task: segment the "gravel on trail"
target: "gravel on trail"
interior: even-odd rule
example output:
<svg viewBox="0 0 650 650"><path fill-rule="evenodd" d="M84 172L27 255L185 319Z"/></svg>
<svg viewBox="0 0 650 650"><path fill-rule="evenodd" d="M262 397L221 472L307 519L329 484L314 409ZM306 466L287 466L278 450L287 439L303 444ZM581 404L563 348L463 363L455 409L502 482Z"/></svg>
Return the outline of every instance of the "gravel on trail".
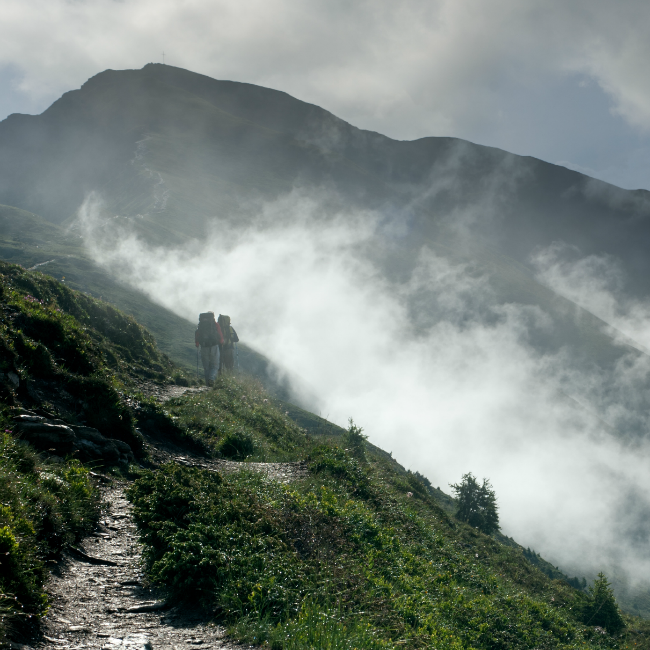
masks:
<svg viewBox="0 0 650 650"><path fill-rule="evenodd" d="M69 553L58 565L52 573L48 586L52 604L50 611L42 622L40 639L32 644L34 648L71 649L94 648L110 650L129 648L136 650L203 648L219 648L226 650L242 647L226 640L224 627L206 622L206 613L168 605L161 591L148 587L140 565L141 549L131 513L131 505L124 496L125 483L116 483L104 489L104 497L109 505L109 511L93 535L85 540L79 549L80 553Z"/></svg>

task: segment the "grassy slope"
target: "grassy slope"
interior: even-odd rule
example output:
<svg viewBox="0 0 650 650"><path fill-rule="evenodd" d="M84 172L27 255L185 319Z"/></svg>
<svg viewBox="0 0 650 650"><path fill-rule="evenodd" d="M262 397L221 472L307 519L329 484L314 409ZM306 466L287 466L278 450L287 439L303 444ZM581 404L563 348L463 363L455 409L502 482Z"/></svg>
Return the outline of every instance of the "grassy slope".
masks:
<svg viewBox="0 0 650 650"><path fill-rule="evenodd" d="M131 446L136 454L142 449L142 442L134 429L134 418L121 397L124 391L133 390L143 381L168 382L172 373L179 373L169 359L156 348L154 337L133 319L107 304L70 289L56 280L37 272L29 272L18 266L0 262L0 370L3 380L0 386L0 396L5 404L44 409L69 423L94 427L107 437L122 440ZM16 379L17 386L8 378L11 372Z"/></svg>
<svg viewBox="0 0 650 650"><path fill-rule="evenodd" d="M126 441L137 454L142 452L141 440L134 428L136 421L123 395L144 378L155 380L165 379L174 367L156 348L152 337L133 320L107 305L75 292L53 279L0 261L0 430L0 550L0 637L21 628L29 618L46 611L48 601L42 587L47 574L46 563L57 556L64 548L92 530L100 512L99 494L92 483L87 469L72 457L65 460L38 454L13 436L13 415L23 408L70 423L95 427L108 437Z"/></svg>
<svg viewBox="0 0 650 650"><path fill-rule="evenodd" d="M135 427L170 436L181 444L193 441L152 401L145 400L139 392L141 381L167 383L172 375L187 384L187 376L157 349L153 336L129 317L110 305L73 290L49 276L0 261L0 460L0 552L5 556L0 564L0 639L21 629L26 622L46 611L48 602L42 586L47 576L47 562L92 529L99 515L99 496L87 470L75 458L51 458L46 453L38 455L31 447L13 437L13 416L24 409L71 424L93 426L107 437L124 440L142 458L142 441ZM31 222L43 230L27 227L19 233L35 247L43 231L55 237L61 233L36 219Z"/></svg>
<svg viewBox="0 0 650 650"><path fill-rule="evenodd" d="M165 429L209 454L249 460L304 460L309 474L287 487L243 470L228 476L173 466L143 473L131 492L147 551L149 575L183 597L200 589L203 602L218 608L240 638L258 641L266 639L275 647L301 647L317 634L339 639L337 647L379 647L431 645L439 647L610 647L615 641L580 623L590 599L561 581L551 581L530 563L519 548L485 536L453 520L443 506L449 504L419 476L403 471L389 455L368 445L364 452L351 446L344 433L313 415L299 411L303 428L253 380L224 379L213 392L173 399L163 411L133 394L142 378L163 380L174 367L157 351L152 337L129 317L46 276L4 263L0 267L2 322L0 326L3 420L8 424L9 405L46 410L70 422L110 425L104 433L115 435L115 413L132 436L134 423L154 421L153 432ZM0 468L4 493L0 537L13 563L0 577L4 592L18 593L33 614L42 610L43 559L88 530L98 504L85 471L73 462L55 466L5 436ZM81 381L86 402L101 398L91 409L69 393ZM17 391L7 376L10 371L21 377ZM632 635L638 644L646 638L640 631Z"/></svg>
<svg viewBox="0 0 650 650"><path fill-rule="evenodd" d="M166 407L176 425L187 429L215 453L242 460L305 461L309 474L285 486L245 470L227 475L170 465L142 475L131 490L141 534L146 544L147 571L153 580L169 587L175 597L197 597L230 623L232 632L244 640L280 648L306 647L295 641L319 634L348 638L337 647L422 647L459 648L628 647L646 642L638 620L627 619L637 631L615 640L595 630L589 597L561 580L552 580L537 569L518 545L490 537L455 521L423 478L403 470L385 453L368 446L363 454L355 450L344 436L331 430L310 436L272 402L255 382L226 378L210 393L172 400Z"/></svg>

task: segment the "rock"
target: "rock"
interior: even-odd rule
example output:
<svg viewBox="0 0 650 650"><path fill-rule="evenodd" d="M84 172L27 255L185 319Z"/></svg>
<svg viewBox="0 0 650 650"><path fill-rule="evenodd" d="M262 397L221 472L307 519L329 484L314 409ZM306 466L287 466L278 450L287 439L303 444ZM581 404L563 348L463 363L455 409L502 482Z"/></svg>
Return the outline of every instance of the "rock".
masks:
<svg viewBox="0 0 650 650"><path fill-rule="evenodd" d="M16 415L25 415L38 416L38 414L33 411L28 410L21 407L11 407L11 411Z"/></svg>
<svg viewBox="0 0 650 650"><path fill-rule="evenodd" d="M21 438L28 441L36 447L42 449L53 449L59 452L67 453L73 450L76 437L74 432L69 426L58 424L51 424L45 421L34 421L34 416L19 416L16 419L15 433L19 434Z"/></svg>
<svg viewBox="0 0 650 650"><path fill-rule="evenodd" d="M82 452L81 456L82 460L103 460L109 463L123 463L134 462L135 458L130 446L123 441L107 438L96 429L91 427L71 425L79 441L77 444L78 449Z"/></svg>
<svg viewBox="0 0 650 650"><path fill-rule="evenodd" d="M167 602L163 601L153 601L149 602L127 608L125 611L129 613L137 613L152 612L161 611L168 608Z"/></svg>
<svg viewBox="0 0 650 650"><path fill-rule="evenodd" d="M81 457L87 457L92 460L101 458L101 451L100 447L93 442L88 440L81 440L77 442L77 449L82 452Z"/></svg>
<svg viewBox="0 0 650 650"><path fill-rule="evenodd" d="M18 423L24 422L35 423L41 423L45 421L45 418L34 413L25 411L14 417L14 421Z"/></svg>
<svg viewBox="0 0 650 650"><path fill-rule="evenodd" d="M74 425L69 425L75 432L78 439L89 441L101 446L108 440L96 429L91 427Z"/></svg>
<svg viewBox="0 0 650 650"><path fill-rule="evenodd" d="M7 372L7 376L10 382L17 388L19 385L19 377L16 373L12 372Z"/></svg>
<svg viewBox="0 0 650 650"><path fill-rule="evenodd" d="M126 456L135 461L135 458L132 451L131 447L127 443L120 440L113 439L112 441L114 445L115 445L122 455Z"/></svg>
<svg viewBox="0 0 650 650"><path fill-rule="evenodd" d="M111 440L106 439L104 443L100 449L100 458L109 464L115 464L119 462L120 458L120 454L119 452Z"/></svg>
<svg viewBox="0 0 650 650"><path fill-rule="evenodd" d="M81 625L73 625L68 628L69 633L70 632L88 632L88 629Z"/></svg>
<svg viewBox="0 0 650 650"><path fill-rule="evenodd" d="M102 645L102 650L114 650L118 648L129 648L133 650L153 650L153 647L146 634L134 634L126 636L124 639L113 637L108 638L106 645Z"/></svg>

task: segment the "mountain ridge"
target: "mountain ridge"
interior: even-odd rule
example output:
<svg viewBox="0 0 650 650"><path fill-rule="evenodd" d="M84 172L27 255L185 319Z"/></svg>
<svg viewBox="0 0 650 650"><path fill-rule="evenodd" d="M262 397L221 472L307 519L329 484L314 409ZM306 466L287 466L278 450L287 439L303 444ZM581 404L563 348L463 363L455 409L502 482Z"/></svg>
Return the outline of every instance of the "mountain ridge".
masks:
<svg viewBox="0 0 650 650"><path fill-rule="evenodd" d="M321 153L304 159L302 183L321 182L329 177L347 199L365 205L394 205L397 210L416 210L419 229L431 233L441 228L430 215L446 208L444 186L432 201L418 195L431 191L430 180L445 181L444 165L458 165L452 172L461 180L457 192L467 197L460 202L466 206L484 200L491 190L484 183L497 182L496 191L511 192L506 185L521 182L510 178L493 180L500 174L511 177L513 169L523 176L523 186L507 199L518 205L519 215L500 215L508 224L493 239L512 256L525 263L533 247L561 238L584 249L585 254L608 251L616 253L617 225L632 231L625 239L633 271L646 269L646 262L633 252L637 238L644 247L648 240L649 193L642 190L627 191L557 165L453 138L429 137L411 141L397 141L377 133L356 128L325 110L279 91L249 84L218 80L161 64L150 64L139 70L99 72L79 89L66 94L39 116L12 116L0 124L0 166L2 170L2 154L16 137L22 146L47 137L47 124L64 120L76 143L86 139L83 149L101 148L106 161L93 172L94 179L115 177L108 169L131 162L136 142L165 124L172 125L176 112L187 106L178 99L190 93L197 122L205 119L204 111L197 109L196 101L205 102L223 117L268 130L269 135L287 134L293 141L307 143ZM264 144L257 135L251 140L244 130L221 152L231 165L245 164L251 170L249 158L239 156L240 149L252 145L251 154L263 156ZM7 188L0 186L0 202L31 209L52 220L51 206L57 202L57 192L48 201L50 214L40 199L27 192L22 198ZM340 175L328 176L336 167L324 163L328 150L370 176L365 182L361 176L347 186ZM64 202L68 214L59 212L56 221L71 217L84 197L77 191L75 200ZM592 241L583 235L587 208L592 230L604 232ZM79 184L96 189L89 176L80 172ZM277 161L301 155L293 145ZM551 233L540 227L554 211ZM492 221L476 229L484 237L488 236ZM26 172L15 150L11 164ZM141 112L150 95L159 104ZM42 193L53 192L41 173ZM202 203L227 209L233 202ZM15 122L29 123L30 137ZM269 196L262 175L260 188L263 196ZM355 186L367 188L359 195L349 188ZM236 172L227 186L243 178ZM287 171L294 179L296 166L291 164ZM4 178L11 178L11 171L5 163ZM367 197L374 193L380 199L368 202ZM65 158L65 151L58 156L59 161ZM222 136L220 147L228 143ZM129 212L138 212L135 204ZM521 219L529 211L531 218Z"/></svg>

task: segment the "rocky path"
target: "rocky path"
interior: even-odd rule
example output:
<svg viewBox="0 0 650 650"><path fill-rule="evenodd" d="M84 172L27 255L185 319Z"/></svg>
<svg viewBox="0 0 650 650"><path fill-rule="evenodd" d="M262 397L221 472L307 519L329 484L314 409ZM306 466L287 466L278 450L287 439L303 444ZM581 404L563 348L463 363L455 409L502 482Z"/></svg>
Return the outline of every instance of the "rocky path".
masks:
<svg viewBox="0 0 650 650"><path fill-rule="evenodd" d="M167 603L163 591L148 586L141 567L141 550L130 504L125 496L126 483L114 482L102 489L107 511L96 531L78 549L67 554L53 570L47 589L51 597L51 610L43 620L39 639L31 647L42 649L70 649L95 648L106 650L125 648L147 650L197 648L221 648L225 650L241 647L226 639L224 628L207 622L205 612L196 612ZM307 469L302 463L241 463L198 456L169 444L162 444L149 438L147 444L150 460L156 465L172 461L187 466L228 473L246 469L260 472L275 480L286 482L306 475Z"/></svg>
<svg viewBox="0 0 650 650"><path fill-rule="evenodd" d="M43 636L32 647L54 649L98 648L109 650L124 648L148 650L154 649L217 648L228 650L238 647L225 639L225 630L220 626L205 622L205 614L167 605L161 593L148 587L142 573L140 563L141 551L131 513L131 506L124 496L125 484L115 484L105 489L105 498L110 508L93 537L87 539L80 549L81 553L71 554L60 563L53 573L47 588L52 597L52 606L42 625Z"/></svg>
<svg viewBox="0 0 650 650"><path fill-rule="evenodd" d="M124 495L128 483L115 481L103 487L103 496L108 508L96 531L76 549L71 549L53 569L47 588L51 598L51 609L40 625L40 634L29 646L11 645L15 648L61 649L79 650L83 648L148 650L198 648L218 648L229 650L242 647L225 638L225 628L209 622L205 612L194 611L166 602L164 591L148 586L141 564L141 548L132 514L132 507ZM148 454L152 467L171 461L187 466L228 473L246 469L264 473L271 479L286 482L306 475L307 469L302 463L241 463L195 455L171 443L145 436ZM188 392L204 392L206 388L162 387L143 385L143 392L154 396L161 402Z"/></svg>
<svg viewBox="0 0 650 650"><path fill-rule="evenodd" d="M204 386L194 387L185 387L172 384L168 385L159 385L152 382L144 382L140 385L140 389L145 396L153 397L161 403L173 398L179 397L185 394L196 394L206 392L210 389Z"/></svg>

